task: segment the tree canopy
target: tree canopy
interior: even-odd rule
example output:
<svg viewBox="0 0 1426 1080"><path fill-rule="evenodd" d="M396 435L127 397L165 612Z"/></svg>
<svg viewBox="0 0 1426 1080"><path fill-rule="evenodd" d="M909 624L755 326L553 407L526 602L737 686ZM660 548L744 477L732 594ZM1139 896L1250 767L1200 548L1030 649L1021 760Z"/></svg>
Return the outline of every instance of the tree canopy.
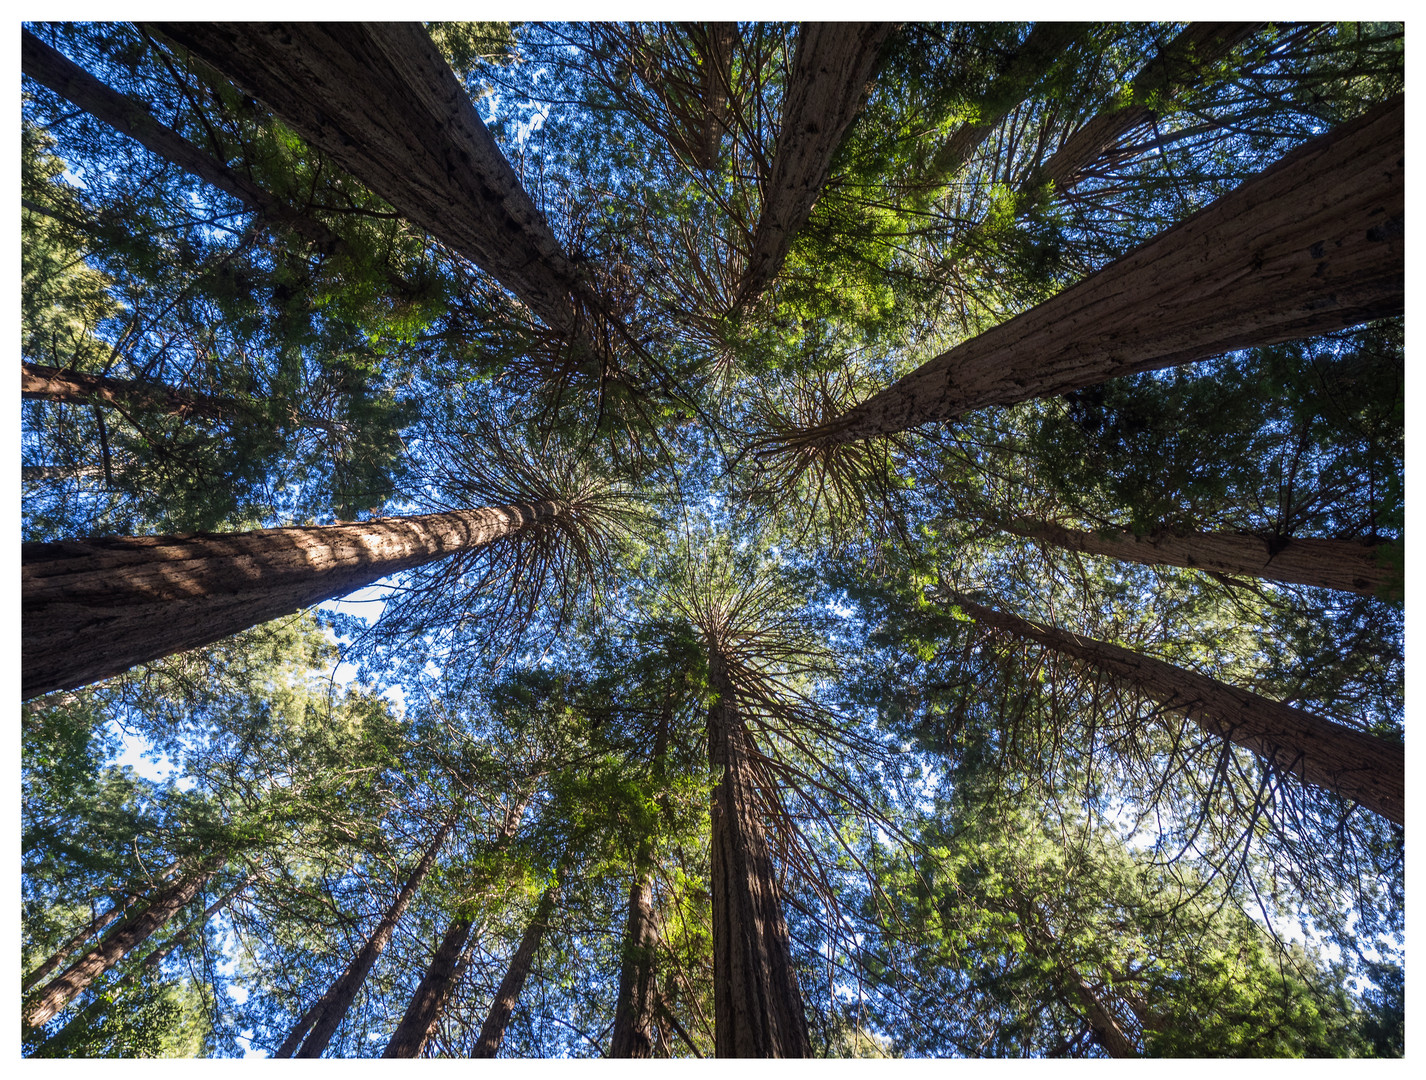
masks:
<svg viewBox="0 0 1426 1080"><path fill-rule="evenodd" d="M525 1057L1390 1057L1404 1054L1404 30L1400 23L33 23L21 30L22 1038L26 1056Z"/></svg>

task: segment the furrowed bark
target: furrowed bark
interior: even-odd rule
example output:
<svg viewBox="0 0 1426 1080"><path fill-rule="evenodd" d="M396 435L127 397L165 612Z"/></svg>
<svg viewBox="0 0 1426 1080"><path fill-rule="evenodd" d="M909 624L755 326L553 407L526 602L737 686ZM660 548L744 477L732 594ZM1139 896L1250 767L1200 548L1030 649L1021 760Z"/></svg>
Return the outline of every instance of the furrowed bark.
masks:
<svg viewBox="0 0 1426 1080"><path fill-rule="evenodd" d="M29 363L22 363L21 397L25 400L44 400L67 403L115 406L188 418L220 419L238 414L241 407L234 401L170 388L166 386L51 368Z"/></svg>
<svg viewBox="0 0 1426 1080"><path fill-rule="evenodd" d="M557 882L546 889L512 959L508 970L497 990L477 1043L470 1055L474 1058L493 1058L497 1056L505 1031L531 967L535 953L546 930L553 910L559 887Z"/></svg>
<svg viewBox="0 0 1426 1080"><path fill-rule="evenodd" d="M42 982L61 966L86 941L102 931L120 917L128 902L116 902L109 910L98 916L66 942L38 967L23 978L21 989L23 993Z"/></svg>
<svg viewBox="0 0 1426 1080"><path fill-rule="evenodd" d="M1263 23L1218 23L1198 22L1190 24L1138 73L1130 85L1128 101L1116 101L1073 134L1025 184L1022 190L1031 191L1050 181L1057 193L1077 183L1081 173L1133 129L1157 118L1148 102L1155 95L1170 95L1196 83L1201 73L1229 54L1232 49L1262 28Z"/></svg>
<svg viewBox="0 0 1426 1080"><path fill-rule="evenodd" d="M473 919L465 915L457 915L447 929L403 1017L383 1053L384 1058L418 1058L440 1019L442 1012L457 981L459 964L474 925ZM501 830L491 849L498 851L506 847L515 835L528 799L518 799L508 810Z"/></svg>
<svg viewBox="0 0 1426 1080"><path fill-rule="evenodd" d="M806 441L834 444L899 432L928 422L948 420L970 410L1060 394L1118 376L1193 362L1234 349L1263 346L1332 331L1404 311L1404 106L1400 96L1300 147L1193 216L1048 301L940 355L820 429L806 433Z"/></svg>
<svg viewBox="0 0 1426 1080"><path fill-rule="evenodd" d="M1078 531L1047 522L1020 519L1003 525L1006 532L1073 550L1148 565L1169 565L1396 599L1402 596L1403 584L1401 568L1388 565L1377 558L1377 553L1400 545L1397 541L1267 537L1224 533L1177 535L1164 531L1140 537L1128 532L1105 534Z"/></svg>
<svg viewBox="0 0 1426 1080"><path fill-rule="evenodd" d="M371 969L391 938L396 926L424 878L428 874L456 819L453 813L442 825L410 876L368 940L323 997L324 1005L310 1022L310 1032L294 1056L298 1058L317 1058L324 1051L348 1011Z"/></svg>
<svg viewBox="0 0 1426 1080"><path fill-rule="evenodd" d="M1273 769L1357 803L1399 825L1404 823L1405 762L1403 745L1319 717L1305 711L1223 683L1209 677L1114 645L1043 625L981 605L957 594L950 599L979 623L1037 643L1135 686L1173 711L1179 711L1204 730L1256 753Z"/></svg>
<svg viewBox="0 0 1426 1080"><path fill-rule="evenodd" d="M115 965L130 951L144 942L192 900L214 871L209 869L197 871L160 891L142 911L125 920L101 942L49 983L23 1009L23 1023L26 1029L36 1028L47 1022L96 979Z"/></svg>
<svg viewBox="0 0 1426 1080"><path fill-rule="evenodd" d="M734 689L717 649L710 650L710 685L719 698L710 708L708 722L711 765L723 769L713 793L711 859L714 958L715 1050L716 1057L810 1057L811 1050L802 996L791 956L790 937L763 829L755 811L755 787L748 733L738 713Z"/></svg>
<svg viewBox="0 0 1426 1080"><path fill-rule="evenodd" d="M132 665L211 643L241 630L351 592L388 575L491 542L561 514L561 503L543 502L333 525L268 529L242 533L96 538L22 544L22 696L27 698L55 690L73 688L122 672Z"/></svg>
<svg viewBox="0 0 1426 1080"><path fill-rule="evenodd" d="M977 119L962 124L936 153L923 183L927 188L939 187L953 177L966 163L974 152L1070 47L1093 24L1066 22L1037 22L983 97L983 108Z"/></svg>
<svg viewBox="0 0 1426 1080"><path fill-rule="evenodd" d="M550 327L562 333L573 333L587 288L479 116L469 96L419 23L158 23L157 29L242 87L415 224L476 263L517 296Z"/></svg>
<svg viewBox="0 0 1426 1080"><path fill-rule="evenodd" d="M832 159L866 98L880 49L895 26L888 23L803 23L783 103L782 121L746 268L733 306L735 310L753 304L779 273L796 233L805 225L829 176Z"/></svg>
<svg viewBox="0 0 1426 1080"><path fill-rule="evenodd" d="M321 222L299 212L155 119L143 105L107 86L22 27L22 72L123 134L133 138L150 151L246 204L268 221L291 229L331 254L342 247L341 239Z"/></svg>

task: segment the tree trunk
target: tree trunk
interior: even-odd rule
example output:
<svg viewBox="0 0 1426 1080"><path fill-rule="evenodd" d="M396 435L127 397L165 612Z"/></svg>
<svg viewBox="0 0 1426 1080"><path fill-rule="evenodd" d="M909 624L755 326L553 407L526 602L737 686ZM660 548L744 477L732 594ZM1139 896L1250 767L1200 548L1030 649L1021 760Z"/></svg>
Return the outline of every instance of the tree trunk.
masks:
<svg viewBox="0 0 1426 1080"><path fill-rule="evenodd" d="M103 476L103 467L91 465L33 465L21 467L21 483L45 483L55 481L90 477Z"/></svg>
<svg viewBox="0 0 1426 1080"><path fill-rule="evenodd" d="M249 627L349 593L393 573L480 546L563 513L562 503L543 502L333 525L268 529L242 533L96 538L22 544L22 697L83 685L121 672L133 665L211 643Z"/></svg>
<svg viewBox="0 0 1426 1080"><path fill-rule="evenodd" d="M38 967L22 979L22 994L44 980L61 966L85 941L99 933L117 919L134 897L130 896L124 901L115 902L108 911L98 916L66 942L53 954Z"/></svg>
<svg viewBox="0 0 1426 1080"><path fill-rule="evenodd" d="M962 124L936 153L921 185L929 189L941 187L963 167L974 152L1072 45L1093 24L1068 22L1037 22L982 98L977 119Z"/></svg>
<svg viewBox="0 0 1426 1080"><path fill-rule="evenodd" d="M22 72L123 134L133 138L150 151L248 205L269 222L286 226L332 254L342 247L341 239L320 221L297 212L264 189L153 118L143 106L99 81L22 27Z"/></svg>
<svg viewBox="0 0 1426 1080"><path fill-rule="evenodd" d="M453 813L442 825L410 876L372 934L344 971L321 998L321 1008L308 1011L275 1056L287 1056L282 1051L301 1037L300 1030L305 1026L310 1026L310 1032L294 1056L300 1058L315 1058L320 1056L351 1006L371 969L391 938L397 924L424 878L430 870L456 819Z"/></svg>
<svg viewBox="0 0 1426 1080"><path fill-rule="evenodd" d="M782 121L775 147L771 172L763 191L762 208L743 277L733 306L735 310L751 305L773 281L781 267L796 233L805 225L828 178L833 157L866 98L880 49L895 25L887 23L802 23L794 58L783 100Z"/></svg>
<svg viewBox="0 0 1426 1080"><path fill-rule="evenodd" d="M126 919L101 942L48 984L24 1007L23 1020L26 1029L36 1028L47 1022L96 979L115 965L131 950L145 941L190 902L213 873L214 869L199 869L161 890L142 911Z"/></svg>
<svg viewBox="0 0 1426 1080"><path fill-rule="evenodd" d="M487 271L556 331L572 333L587 289L554 234L486 128L467 93L419 23L159 23L156 27L167 37L198 56L254 96L404 216Z"/></svg>
<svg viewBox="0 0 1426 1080"><path fill-rule="evenodd" d="M241 409L235 401L174 389L164 386L45 367L29 363L22 363L21 399L98 405L161 413L187 419L193 417L216 419L233 416Z"/></svg>
<svg viewBox="0 0 1426 1080"><path fill-rule="evenodd" d="M1263 23L1218 23L1198 22L1190 24L1141 70L1131 82L1127 101L1119 98L1075 132L1025 184L1022 190L1029 192L1049 182L1056 193L1076 184L1082 172L1133 129L1156 119L1156 113L1147 103L1156 95L1170 96L1196 84L1204 71L1229 54L1233 48L1259 30Z"/></svg>
<svg viewBox="0 0 1426 1080"><path fill-rule="evenodd" d="M755 781L748 734L738 713L735 692L721 656L714 648L709 656L710 686L719 697L711 707L708 720L711 765L723 769L713 792L711 858L715 1017L715 1052L717 1057L810 1057L811 1051L802 996L791 956L790 937L764 832L755 810Z"/></svg>
<svg viewBox="0 0 1426 1080"><path fill-rule="evenodd" d="M631 885L610 1054L610 1058L647 1058L653 1056L654 1042L653 1026L657 1000L654 982L656 953L659 939L650 897L653 862L651 841L645 837L640 843L635 858L635 879ZM672 703L666 699L657 730L652 757L652 774L661 808L668 817L669 809L664 780L664 767L669 726L672 718Z"/></svg>
<svg viewBox="0 0 1426 1080"><path fill-rule="evenodd" d="M1404 747L1378 737L1124 648L1025 620L978 604L956 593L950 599L979 623L1037 643L1133 685L1174 711L1180 711L1204 730L1256 753L1275 771L1292 774L1304 782L1353 801L1399 825L1404 823Z"/></svg>
<svg viewBox="0 0 1426 1080"><path fill-rule="evenodd" d="M1149 565L1169 565L1397 599L1402 596L1403 582L1400 568L1387 565L1377 557L1379 552L1400 546L1398 541L1295 538L1217 533L1180 536L1164 531L1141 537L1128 532L1105 534L1077 531L1048 522L1020 519L1002 526L1008 533L1074 550Z"/></svg>
<svg viewBox="0 0 1426 1080"><path fill-rule="evenodd" d="M452 921L409 1004L407 1010L383 1053L384 1058L418 1058L440 1019L444 1007L456 985L459 963L473 927L473 918L458 914ZM528 799L522 797L508 808L503 825L492 847L493 852L503 850L513 838L518 828Z"/></svg>
<svg viewBox="0 0 1426 1080"><path fill-rule="evenodd" d="M436 951L403 1017L383 1053L383 1058L414 1058L419 1057L455 985L457 965L466 945L473 927L473 918L458 915L451 923Z"/></svg>
<svg viewBox="0 0 1426 1080"><path fill-rule="evenodd" d="M734 52L737 42L737 24L729 22L711 22L699 26L695 38L699 46L702 79L701 98L704 109L701 136L696 162L705 172L717 169L723 133L728 129L728 104L731 96Z"/></svg>
<svg viewBox="0 0 1426 1080"><path fill-rule="evenodd" d="M253 874L221 896L200 915L162 945L150 952L135 969L128 972L115 986L115 990L132 985L144 974L155 970L170 953L190 937L194 928L206 925L209 919L250 885L257 875ZM89 1023L108 1004L101 998L97 998L66 1022L64 1026L36 1049L33 1057L50 1057L47 1048L61 1048L72 1035L88 1027Z"/></svg>
<svg viewBox="0 0 1426 1080"><path fill-rule="evenodd" d="M512 959L508 970L497 990L488 1015L483 1025L479 1039L471 1054L472 1058L494 1058L498 1053L505 1031L531 967L535 953L546 930L553 910L559 887L558 881L546 889Z"/></svg>
<svg viewBox="0 0 1426 1080"><path fill-rule="evenodd" d="M928 422L951 419L969 410L1060 394L1118 376L1187 363L1234 349L1267 345L1331 331L1404 311L1404 241L1403 100L1399 97L1308 143L1185 221L1046 302L940 355L822 428L804 433L801 442L834 444L903 431Z"/></svg>

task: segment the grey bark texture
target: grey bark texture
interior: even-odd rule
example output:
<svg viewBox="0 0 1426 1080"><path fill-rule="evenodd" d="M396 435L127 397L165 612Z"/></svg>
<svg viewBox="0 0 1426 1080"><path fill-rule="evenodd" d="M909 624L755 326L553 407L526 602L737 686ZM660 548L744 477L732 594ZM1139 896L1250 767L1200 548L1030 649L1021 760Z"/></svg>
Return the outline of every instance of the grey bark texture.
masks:
<svg viewBox="0 0 1426 1080"><path fill-rule="evenodd" d="M1183 222L1044 303L941 354L820 429L806 434L807 442L841 443L903 431L928 422L949 420L969 410L1060 394L1119 376L1192 362L1234 349L1268 345L1331 331L1404 311L1404 102L1400 96L1300 147Z"/></svg>
<svg viewBox="0 0 1426 1080"><path fill-rule="evenodd" d="M791 956L790 937L763 827L756 813L754 777L749 736L737 708L735 692L721 657L715 648L710 651L710 686L719 696L710 709L708 721L711 765L721 772L714 790L711 811L711 870L714 956L715 1052L717 1057L780 1058L812 1056L803 1000Z"/></svg>
<svg viewBox="0 0 1426 1080"><path fill-rule="evenodd" d="M287 1056L283 1052L300 1036L300 1029L307 1024L311 1029L293 1056L300 1058L319 1058L347 1013L371 969L385 948L415 893L433 865L455 821L454 814L445 820L428 848L371 935L338 979L334 981L319 1001L319 1007L306 1013L276 1056Z"/></svg>
<svg viewBox="0 0 1426 1080"><path fill-rule="evenodd" d="M332 525L265 529L245 533L96 538L22 544L22 697L77 687L121 672L136 664L205 645L244 629L354 591L385 576L491 542L562 513L560 503L543 502Z"/></svg>
<svg viewBox="0 0 1426 1080"><path fill-rule="evenodd" d="M1181 712L1202 729L1254 752L1276 771L1351 800L1399 825L1404 823L1405 760L1403 746L1202 675L1110 643L1086 638L981 605L955 594L951 600L981 624L1037 643L1135 686L1173 711Z"/></svg>
<svg viewBox="0 0 1426 1080"><path fill-rule="evenodd" d="M468 94L419 23L159 23L156 29L252 94L307 139L412 221L492 275L553 330L573 334L587 293L583 280L480 118Z"/></svg>
<svg viewBox="0 0 1426 1080"><path fill-rule="evenodd" d="M1403 584L1401 570L1377 558L1378 554L1400 543L1395 541L1339 540L1312 538L1275 538L1229 533L1213 533L1178 535L1165 531L1139 537L1129 532L1099 533L1074 530L1049 522L1018 519L1003 525L1006 532L1073 550L1148 565L1169 565L1396 599L1402 595Z"/></svg>
<svg viewBox="0 0 1426 1080"><path fill-rule="evenodd" d="M833 157L865 100L881 48L895 26L889 23L805 23L801 26L783 103L781 126L744 275L733 305L735 310L753 304L778 274L797 232L806 224L828 178Z"/></svg>

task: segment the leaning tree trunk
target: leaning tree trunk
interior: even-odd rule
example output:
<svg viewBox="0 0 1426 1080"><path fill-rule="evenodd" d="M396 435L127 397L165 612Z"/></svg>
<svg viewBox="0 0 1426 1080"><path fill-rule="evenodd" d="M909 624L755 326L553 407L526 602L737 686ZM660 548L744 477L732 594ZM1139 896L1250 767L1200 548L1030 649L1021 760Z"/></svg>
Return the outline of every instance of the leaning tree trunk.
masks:
<svg viewBox="0 0 1426 1080"><path fill-rule="evenodd" d="M161 890L143 910L126 919L103 940L43 988L23 1008L23 1022L26 1029L38 1028L60 1011L77 995L170 920L192 900L215 870L201 868Z"/></svg>
<svg viewBox="0 0 1426 1080"><path fill-rule="evenodd" d="M406 517L389 517L338 525L266 529L242 533L80 539L22 544L22 696L26 698L55 690L73 688L122 672L132 665L205 645L247 628L351 592L388 575L488 543L561 514L561 503L544 502Z"/></svg>
<svg viewBox="0 0 1426 1080"><path fill-rule="evenodd" d="M1022 190L1029 192L1051 182L1056 193L1075 185L1083 172L1132 130L1157 118L1148 101L1155 97L1170 97L1197 84L1203 73L1229 54L1232 49L1262 28L1263 23L1224 23L1192 22L1133 78L1125 97L1116 97L1115 102L1080 128L1026 182Z"/></svg>
<svg viewBox="0 0 1426 1080"><path fill-rule="evenodd" d="M709 655L710 686L718 696L708 717L710 761L714 769L723 769L714 789L711 811L711 869L714 959L715 1051L717 1057L810 1057L811 1051L803 1001L791 955L790 936L763 829L756 812L754 773L749 736L737 709L735 692L723 660L715 648Z"/></svg>
<svg viewBox="0 0 1426 1080"><path fill-rule="evenodd" d="M245 203L269 222L291 228L329 254L342 249L343 241L322 222L296 211L244 175L230 168L154 118L143 105L110 88L22 27L22 72L123 134L133 138L150 151Z"/></svg>
<svg viewBox="0 0 1426 1080"><path fill-rule="evenodd" d="M752 304L772 282L784 262L794 236L806 224L828 178L833 158L868 94L873 71L882 46L895 26L889 23L804 23L801 27L783 101L781 126L775 146L771 172L763 191L762 207L742 280L733 305L735 310Z"/></svg>
<svg viewBox="0 0 1426 1080"><path fill-rule="evenodd" d="M61 966L81 945L113 923L136 897L130 895L121 901L116 899L110 909L95 918L66 942L33 971L23 977L21 988L23 993L42 982Z"/></svg>
<svg viewBox="0 0 1426 1080"><path fill-rule="evenodd" d="M965 165L975 151L1004 120L1072 45L1093 24L1068 22L1037 22L980 100L977 118L964 122L936 152L924 178L918 185L927 188L940 188Z"/></svg>
<svg viewBox="0 0 1426 1080"><path fill-rule="evenodd" d="M216 419L235 416L241 408L235 401L172 388L165 386L46 367L22 362L21 399L108 406L176 416L185 419L194 417Z"/></svg>
<svg viewBox="0 0 1426 1080"><path fill-rule="evenodd" d="M455 987L460 963L474 923L470 915L458 914L451 922L410 1002L404 1015L383 1053L384 1058L418 1058L440 1019L444 1007ZM490 849L493 853L503 850L514 837L528 802L528 798L519 798L508 808L502 827Z"/></svg>
<svg viewBox="0 0 1426 1080"><path fill-rule="evenodd" d="M951 419L969 410L1056 395L1123 375L1187 363L1235 349L1267 345L1331 331L1404 311L1404 107L1400 96L1300 147L1193 216L1048 301L940 355L821 428L803 433L798 441L829 445L903 431L924 423Z"/></svg>
<svg viewBox="0 0 1426 1080"><path fill-rule="evenodd" d="M1042 625L976 603L955 593L950 599L979 623L1037 643L1133 685L1172 710L1181 712L1202 729L1256 753L1275 771L1292 774L1304 782L1355 802L1399 825L1404 823L1404 749L1401 745L1124 648Z"/></svg>
<svg viewBox="0 0 1426 1080"><path fill-rule="evenodd" d="M468 94L419 23L159 23L156 27L168 38L195 54L255 97L404 216L487 271L554 330L573 333L587 288L478 114Z"/></svg>
<svg viewBox="0 0 1426 1080"><path fill-rule="evenodd" d="M211 918L251 884L257 874L252 874L217 899L197 917L162 945L152 951L132 970L125 974L113 988L117 990L135 984L140 977L157 969L164 959L191 936L194 929L204 926ZM35 1050L34 1057L48 1057L56 1047L63 1055L66 1042L75 1034L87 1028L90 1022L107 1004L101 997L89 1003Z"/></svg>
<svg viewBox="0 0 1426 1080"><path fill-rule="evenodd" d="M416 891L432 867L456 819L453 814L446 819L394 901L361 949L320 999L318 1008L308 1009L275 1056L280 1057L316 1058L320 1056L349 1010L372 967L385 948ZM294 1055L291 1049L310 1026L310 1031Z"/></svg>
<svg viewBox="0 0 1426 1080"><path fill-rule="evenodd" d="M508 970L498 988L477 1042L471 1053L472 1058L493 1058L497 1055L510 1019L532 965L534 956L549 923L559 889L557 882L546 889L512 959Z"/></svg>
<svg viewBox="0 0 1426 1080"><path fill-rule="evenodd" d="M1141 537L1129 532L1093 533L1070 529L1051 523L1020 518L1002 526L1008 533L1073 550L1148 565L1169 565L1396 599L1402 597L1402 569L1381 560L1381 553L1401 547L1398 541L1270 537L1225 533L1177 535L1163 530Z"/></svg>

